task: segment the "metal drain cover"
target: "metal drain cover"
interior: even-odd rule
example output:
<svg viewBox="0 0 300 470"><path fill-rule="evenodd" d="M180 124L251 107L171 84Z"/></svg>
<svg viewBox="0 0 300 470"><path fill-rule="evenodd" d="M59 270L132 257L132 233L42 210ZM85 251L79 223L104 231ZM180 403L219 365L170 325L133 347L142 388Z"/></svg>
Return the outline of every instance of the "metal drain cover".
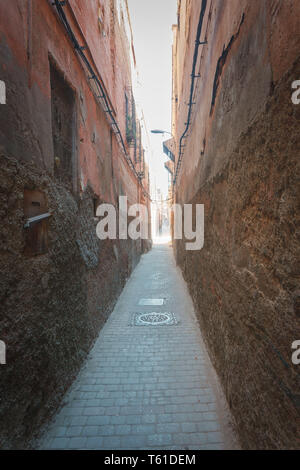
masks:
<svg viewBox="0 0 300 470"><path fill-rule="evenodd" d="M150 313L137 313L133 315L133 319L132 324L135 326L151 326L170 325L174 325L178 324L178 322L174 314L175 313L165 312L160 313L154 312Z"/></svg>

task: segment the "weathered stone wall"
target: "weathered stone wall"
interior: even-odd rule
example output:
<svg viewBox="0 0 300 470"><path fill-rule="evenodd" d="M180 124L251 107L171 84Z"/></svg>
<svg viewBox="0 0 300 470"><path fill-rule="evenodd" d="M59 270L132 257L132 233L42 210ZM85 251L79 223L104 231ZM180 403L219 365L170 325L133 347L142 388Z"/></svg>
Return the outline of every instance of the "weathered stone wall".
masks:
<svg viewBox="0 0 300 470"><path fill-rule="evenodd" d="M32 167L1 155L1 259L1 303L2 307L1 338L7 345L7 366L1 366L1 447L23 445L23 439L32 437L32 433L54 409L86 355L97 333L107 318L120 291L136 260L132 260L130 250L110 241L99 241L96 234L91 190L87 189L81 198L76 198L61 185L47 175L42 174ZM49 211L53 213L49 226L49 252L36 258L24 256L25 236L23 206L23 188L41 189L46 196Z"/></svg>
<svg viewBox="0 0 300 470"><path fill-rule="evenodd" d="M201 203L205 205L205 243L202 251L186 251L182 240L175 242L176 257L190 289L211 357L221 379L229 405L235 417L242 445L248 449L299 449L299 366L292 364L292 342L300 337L299 318L299 155L300 145L299 130L300 108L291 101L291 83L300 77L300 39L295 27L300 24L299 3L294 1L278 2L224 2L212 1L207 4L201 39L209 42L199 54L198 70L201 76L194 97L196 104L184 154L182 170L176 188L176 203ZM186 120L183 104L187 99L188 86L190 82L192 45L184 50L180 38L185 34L177 30L177 54L183 54L178 63L186 62L179 81L182 95L176 111L177 145ZM199 2L181 2L181 9L189 9L189 28L194 31L199 17ZM180 66L175 70L180 74Z"/></svg>
<svg viewBox="0 0 300 470"><path fill-rule="evenodd" d="M95 206L102 202L113 203L117 209L119 194L129 195L129 205L141 201L141 189L136 178L127 163L107 120L107 116L97 102L85 73L50 2L15 0L11 2L0 2L0 79L6 82L8 104L0 106L0 156L1 266L0 289L1 296L0 339L6 343L7 350L6 365L0 365L0 448L21 448L30 445L30 441L39 428L56 409L66 389L70 385L100 329L107 318L126 280L138 262L142 252L148 249L151 244L129 241L100 241L96 235ZM70 128L58 123L53 140L51 97L50 60L74 95L74 116L69 116L72 127L72 149L70 143ZM108 64L104 79L109 81L113 68L112 57L117 58L118 74L113 79L119 95L111 97L116 109L116 120L125 122L123 99L124 83L131 84L128 51L122 43L122 48L116 46L113 56L110 49L105 49L98 67ZM23 228L27 209L27 197L31 191L40 194L46 211L52 213L52 217L43 223L43 232ZM85 7L89 10L90 2L81 2L81 22L101 41L102 36L98 24L98 16L84 15ZM116 18L108 16L106 20L108 24L114 23L113 31L117 36L126 34ZM64 164L70 178L61 173L61 156L68 158L72 152L70 167ZM82 39L81 32L73 19L74 32ZM39 205L37 200L28 210L36 210ZM68 7L66 13L72 22L72 12ZM60 109L60 115L64 115L61 105L52 100ZM109 13L111 1L106 1L106 8ZM73 114L71 105L67 114ZM66 140L60 140L63 134Z"/></svg>

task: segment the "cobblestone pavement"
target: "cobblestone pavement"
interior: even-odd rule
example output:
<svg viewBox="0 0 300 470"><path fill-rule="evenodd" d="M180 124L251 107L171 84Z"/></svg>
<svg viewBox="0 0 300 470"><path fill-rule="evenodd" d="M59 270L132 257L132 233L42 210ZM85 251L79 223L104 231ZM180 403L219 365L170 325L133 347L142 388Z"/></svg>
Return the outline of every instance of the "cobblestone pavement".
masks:
<svg viewBox="0 0 300 470"><path fill-rule="evenodd" d="M194 314L192 302L180 272L175 263L171 248L167 245L156 245L151 252L144 256L127 283L110 318L102 330L90 354L77 379L67 394L61 409L45 433L39 445L43 449L106 449L110 450L129 449L159 450L170 449L227 449L237 448L230 421L230 416L212 367L206 353ZM144 324L137 313L174 313L178 324ZM167 315L142 317L146 320L168 320ZM150 303L146 299L164 299L157 302L164 305L140 305ZM138 320L139 325L134 327L134 319Z"/></svg>

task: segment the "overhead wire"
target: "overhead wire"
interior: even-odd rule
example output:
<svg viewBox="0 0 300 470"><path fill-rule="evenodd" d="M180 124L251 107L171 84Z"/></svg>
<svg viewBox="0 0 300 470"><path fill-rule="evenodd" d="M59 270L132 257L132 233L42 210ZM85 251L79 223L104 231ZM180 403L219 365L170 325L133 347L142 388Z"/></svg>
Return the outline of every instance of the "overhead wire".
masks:
<svg viewBox="0 0 300 470"><path fill-rule="evenodd" d="M97 97L104 111L110 117L110 125L123 151L126 160L129 166L135 175L144 194L151 202L151 197L142 184L141 178L135 168L133 161L128 153L118 124L110 107L109 99L105 90L96 72L85 53L86 46L80 45L69 23L63 8L66 4L66 1L54 0L53 4L56 8L57 12L74 47L78 55L83 62L89 74L89 80L93 80L97 90Z"/></svg>
<svg viewBox="0 0 300 470"><path fill-rule="evenodd" d="M188 131L190 127L191 121L192 111L192 107L195 103L194 104L193 99L195 84L195 79L200 77L195 73L198 59L199 46L206 43L206 41L201 42L200 39L202 30L203 22L207 4L207 0L202 0L201 8L200 13L196 36L194 53L193 58L193 62L191 78L191 83L189 100L188 105L188 112L187 121L185 124L185 129L180 139L179 148L179 154L174 177L173 182L173 186L175 186L181 165L183 157L184 151L183 141L187 136Z"/></svg>

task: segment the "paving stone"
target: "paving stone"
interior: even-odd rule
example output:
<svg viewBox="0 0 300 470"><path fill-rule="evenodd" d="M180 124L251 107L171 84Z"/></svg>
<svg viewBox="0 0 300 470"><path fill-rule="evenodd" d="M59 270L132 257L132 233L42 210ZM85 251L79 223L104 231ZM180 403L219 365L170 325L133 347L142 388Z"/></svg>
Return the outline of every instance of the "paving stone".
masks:
<svg viewBox="0 0 300 470"><path fill-rule="evenodd" d="M49 447L54 450L56 449L61 450L59 449L64 449L68 448L68 446L69 438L55 438L51 440L49 444Z"/></svg>
<svg viewBox="0 0 300 470"><path fill-rule="evenodd" d="M179 433L173 435L173 443L177 445L195 445L206 444L207 442L206 434L204 433Z"/></svg>
<svg viewBox="0 0 300 470"><path fill-rule="evenodd" d="M115 425L121 425L126 424L126 416L122 415L123 416L107 416L104 418L108 418L110 423L110 424Z"/></svg>
<svg viewBox="0 0 300 470"><path fill-rule="evenodd" d="M62 410L62 414L65 416L79 416L83 414L84 408L74 407L67 407Z"/></svg>
<svg viewBox="0 0 300 470"><path fill-rule="evenodd" d="M113 400L111 401L113 401L112 405L119 406L127 406L129 403L130 398L117 398ZM136 398L133 399L136 400Z"/></svg>
<svg viewBox="0 0 300 470"><path fill-rule="evenodd" d="M157 416L155 415L146 415L146 414L141 416L141 422L144 424L153 424L157 422Z"/></svg>
<svg viewBox="0 0 300 470"><path fill-rule="evenodd" d="M83 428L81 427L83 426L71 426L67 428L66 432L66 436L71 437L76 437L80 436Z"/></svg>
<svg viewBox="0 0 300 470"><path fill-rule="evenodd" d="M107 416L103 416L99 415L101 416L91 416L87 417L87 422L84 424L95 426L111 424L113 424L111 421L111 417Z"/></svg>
<svg viewBox="0 0 300 470"><path fill-rule="evenodd" d="M115 449L120 449L121 447L121 438L119 437L114 436L110 436L108 437L103 437L103 449L110 449L108 450Z"/></svg>
<svg viewBox="0 0 300 470"><path fill-rule="evenodd" d="M71 426L82 426L86 424L89 418L86 416L72 416L71 419L68 424Z"/></svg>
<svg viewBox="0 0 300 470"><path fill-rule="evenodd" d="M115 434L118 435L122 436L123 435L129 435L132 431L132 426L130 425L116 425L115 428Z"/></svg>
<svg viewBox="0 0 300 470"><path fill-rule="evenodd" d="M101 400L100 398L95 399L94 397L94 399L90 399L86 400L85 408L86 407L99 407L106 406L103 403L103 401L106 399Z"/></svg>
<svg viewBox="0 0 300 470"><path fill-rule="evenodd" d="M105 414L108 416L112 416L119 415L119 413L120 407L107 407L105 410Z"/></svg>
<svg viewBox="0 0 300 470"><path fill-rule="evenodd" d="M220 423L216 421L202 421L197 423L197 430L201 432L218 431L220 430Z"/></svg>
<svg viewBox="0 0 300 470"><path fill-rule="evenodd" d="M54 428L50 429L49 433L49 437L64 437L66 434L67 429L68 431L68 427L66 426L55 426Z"/></svg>
<svg viewBox="0 0 300 470"><path fill-rule="evenodd" d="M69 439L67 447L69 449L75 450L78 449L78 450L85 449L87 439L84 437L73 437Z"/></svg>
<svg viewBox="0 0 300 470"><path fill-rule="evenodd" d="M89 425L83 427L81 435L83 436L90 437L95 437L100 435L100 426L89 426Z"/></svg>
<svg viewBox="0 0 300 470"><path fill-rule="evenodd" d="M133 435L131 436L125 436L121 438L121 447L124 448L140 448L146 449L147 447L147 436Z"/></svg>
<svg viewBox="0 0 300 470"><path fill-rule="evenodd" d="M110 436L114 435L115 427L116 426L109 425L105 425L103 426L99 426L97 431L99 436Z"/></svg>
<svg viewBox="0 0 300 470"><path fill-rule="evenodd" d="M103 447L103 439L105 438L99 437L88 437L85 444L85 449L90 450L101 450Z"/></svg>
<svg viewBox="0 0 300 470"><path fill-rule="evenodd" d="M218 418L217 413L213 412L206 412L202 413L203 420L213 420L218 421Z"/></svg>
<svg viewBox="0 0 300 470"><path fill-rule="evenodd" d="M221 432L208 432L206 433L207 439L207 443L222 443L223 439Z"/></svg>
<svg viewBox="0 0 300 470"><path fill-rule="evenodd" d="M164 446L167 446L172 444L172 438L171 434L152 434L154 435L149 435L147 439L147 444L150 446L157 446L157 449L159 449Z"/></svg>
<svg viewBox="0 0 300 470"><path fill-rule="evenodd" d="M88 407L83 409L82 414L84 416L89 416L104 415L106 411L106 408L102 407Z"/></svg>
<svg viewBox="0 0 300 470"><path fill-rule="evenodd" d="M155 433L155 425L153 424L141 424L137 425L132 425L132 433L135 434L151 434Z"/></svg>
<svg viewBox="0 0 300 470"><path fill-rule="evenodd" d="M126 424L139 424L141 422L143 415L141 414L139 415L125 415L125 420Z"/></svg>
<svg viewBox="0 0 300 470"><path fill-rule="evenodd" d="M157 433L161 434L168 433L176 433L181 431L181 428L180 423L167 423L163 424L158 424L157 427Z"/></svg>
<svg viewBox="0 0 300 470"><path fill-rule="evenodd" d="M201 445L194 448L193 449L189 447L189 450L196 450L194 449L201 450L225 450L225 448L223 444L208 444L204 445Z"/></svg>
<svg viewBox="0 0 300 470"><path fill-rule="evenodd" d="M187 423L181 423L181 428L183 433L189 433L194 432L192 433L199 431L197 430L201 431L202 430L197 427L197 423L194 423L191 422ZM200 426L200 423L199 424Z"/></svg>

